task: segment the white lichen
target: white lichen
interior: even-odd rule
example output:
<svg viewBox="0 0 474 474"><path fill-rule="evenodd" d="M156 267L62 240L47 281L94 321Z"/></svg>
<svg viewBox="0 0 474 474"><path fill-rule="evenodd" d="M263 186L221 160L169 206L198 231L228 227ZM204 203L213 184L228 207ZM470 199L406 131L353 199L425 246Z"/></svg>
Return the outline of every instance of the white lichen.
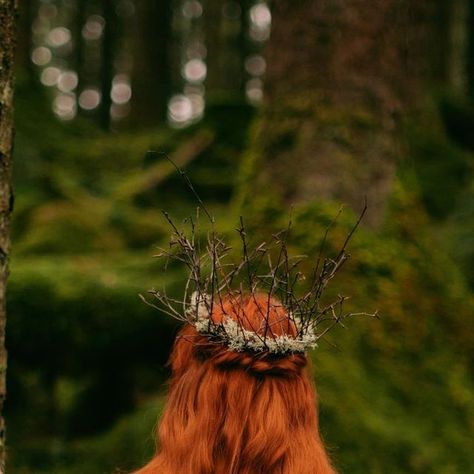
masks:
<svg viewBox="0 0 474 474"><path fill-rule="evenodd" d="M201 294L194 292L191 297L189 313L194 315L194 320L191 322L199 333L205 335L217 338L231 350L239 352L249 350L256 352L267 352L276 354L301 353L309 349L317 347L317 337L312 324L304 326L298 318L291 318L296 326L296 333L299 335L295 337L288 334L263 336L263 334L248 330L244 328L234 319L226 315L220 324L215 324L210 315L210 299L209 295Z"/></svg>

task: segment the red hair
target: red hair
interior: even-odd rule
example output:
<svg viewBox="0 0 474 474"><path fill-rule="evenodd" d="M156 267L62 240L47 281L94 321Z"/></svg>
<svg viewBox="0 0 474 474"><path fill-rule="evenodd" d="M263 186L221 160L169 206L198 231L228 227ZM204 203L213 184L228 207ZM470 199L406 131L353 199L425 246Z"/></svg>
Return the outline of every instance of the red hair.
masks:
<svg viewBox="0 0 474 474"><path fill-rule="evenodd" d="M331 474L335 473L318 432L318 423L315 389L307 371L307 357L303 354L281 355L229 351L224 345L213 342L188 325L182 329L176 340L171 356L172 378L167 402L158 431L156 453L150 462L133 474ZM265 295L258 294L236 299L229 297L214 307L212 318L217 324L226 316L230 316L248 330L260 332L268 319L272 335L295 334L295 329L287 314L276 300Z"/></svg>

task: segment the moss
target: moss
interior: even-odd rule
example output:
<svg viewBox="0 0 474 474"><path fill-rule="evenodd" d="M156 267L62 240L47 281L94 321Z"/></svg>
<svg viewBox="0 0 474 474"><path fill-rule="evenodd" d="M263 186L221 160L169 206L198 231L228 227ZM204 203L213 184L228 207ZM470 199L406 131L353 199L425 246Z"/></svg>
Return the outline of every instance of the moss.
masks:
<svg viewBox="0 0 474 474"><path fill-rule="evenodd" d="M426 110L425 117L418 116L407 119L405 129L410 151L410 159L408 163L414 170L416 174L420 191L420 196L429 214L436 219L444 219L451 214L458 204L464 190L472 178L472 162L470 154L463 150L454 142L448 138L438 112L433 107Z"/></svg>
<svg viewBox="0 0 474 474"><path fill-rule="evenodd" d="M38 438L23 444L21 450L10 449L6 468L20 474L28 474L32 472L29 466L35 466L34 472L38 474L74 474L102 472L128 472L143 465L152 456L154 449L153 429L162 410L163 404L163 397L159 396L150 399L143 403L137 411L121 418L107 433L66 443L60 439Z"/></svg>
<svg viewBox="0 0 474 474"><path fill-rule="evenodd" d="M347 249L353 256L328 289L328 296L342 293L351 296L347 308L356 311L380 310L381 320L353 320L346 323L347 330L336 329L313 354L316 377L321 403L321 425L324 437L342 472L358 473L411 472L461 473L469 470L472 442L466 434L474 427L474 385L469 369L473 355L474 339L473 300L462 274L448 255L445 241L433 232L432 221L424 209L409 173L402 171L395 181L387 208L385 222L379 229L360 227ZM292 213L293 226L289 245L293 254L316 255L321 244L322 235L339 210L339 203L320 200L295 206ZM250 222L257 241L286 226L290 214L271 203L250 201L246 209L251 215ZM332 228L326 250L328 255L334 255L358 217L350 209L346 209Z"/></svg>

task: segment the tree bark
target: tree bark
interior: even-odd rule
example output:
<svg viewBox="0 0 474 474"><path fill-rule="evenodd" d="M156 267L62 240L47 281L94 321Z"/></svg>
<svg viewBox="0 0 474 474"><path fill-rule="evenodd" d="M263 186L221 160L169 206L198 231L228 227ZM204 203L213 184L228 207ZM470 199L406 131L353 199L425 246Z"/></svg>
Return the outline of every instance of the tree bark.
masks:
<svg viewBox="0 0 474 474"><path fill-rule="evenodd" d="M469 0L468 5L467 31L468 33L468 43L467 74L467 83L468 93L471 101L474 101L474 0Z"/></svg>
<svg viewBox="0 0 474 474"><path fill-rule="evenodd" d="M3 405L6 395L6 378L7 356L5 345L6 306L5 296L8 273L8 263L10 248L10 240L9 236L10 220L13 204L13 194L11 184L11 168L13 137L13 79L14 53L16 38L16 0L0 0L0 132L0 414L3 409ZM0 415L0 472L4 472L5 456L5 428L4 419Z"/></svg>
<svg viewBox="0 0 474 474"><path fill-rule="evenodd" d="M170 95L171 85L170 62L171 22L172 13L170 0L143 0L135 3L136 9L136 22L133 41L134 47L132 82L133 96L131 106L132 122L136 122L146 126L158 125L166 121L167 111L167 103Z"/></svg>
<svg viewBox="0 0 474 474"><path fill-rule="evenodd" d="M368 220L375 224L381 217L400 153L400 144L397 140L402 114L416 103L424 78L436 75L430 39L436 24L434 17L437 8L433 2L388 0L378 1L376 7L362 0L341 1L337 0L298 0L294 1L276 0L273 4L271 37L266 50L267 66L264 109L255 138L253 164L246 163L253 177L248 180L257 189L274 189L273 197L291 203L317 198L335 199L360 208L366 194L369 201ZM248 201L251 194L243 192Z"/></svg>
<svg viewBox="0 0 474 474"><path fill-rule="evenodd" d="M111 108L112 102L111 95L112 83L114 72L114 58L116 35L116 29L117 25L113 0L103 0L103 14L105 21L105 26L102 40L101 69L101 95L102 97L100 111L100 123L103 130L110 130L111 114Z"/></svg>

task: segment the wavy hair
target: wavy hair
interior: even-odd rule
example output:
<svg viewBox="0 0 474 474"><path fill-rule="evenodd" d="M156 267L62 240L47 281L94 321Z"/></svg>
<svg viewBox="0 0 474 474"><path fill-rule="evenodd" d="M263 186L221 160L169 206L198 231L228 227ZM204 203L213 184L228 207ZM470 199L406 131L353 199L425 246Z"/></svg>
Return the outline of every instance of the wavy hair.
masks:
<svg viewBox="0 0 474 474"><path fill-rule="evenodd" d="M155 455L145 466L132 474L336 474L319 435L315 388L308 373L308 361L305 354L277 355L230 351L224 346L196 332L193 326L187 325L179 332L170 359L172 375L167 402L157 434ZM260 332L267 321L271 330L270 337L284 334L295 335L295 326L279 303L262 293L235 299L229 296L214 307L212 319L217 324L226 316L230 316L246 329Z"/></svg>

